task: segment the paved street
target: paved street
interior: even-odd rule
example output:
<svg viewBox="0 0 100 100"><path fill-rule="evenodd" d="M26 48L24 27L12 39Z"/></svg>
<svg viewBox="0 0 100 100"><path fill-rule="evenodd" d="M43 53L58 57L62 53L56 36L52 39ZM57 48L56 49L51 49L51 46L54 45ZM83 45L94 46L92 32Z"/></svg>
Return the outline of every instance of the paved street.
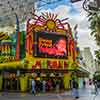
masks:
<svg viewBox="0 0 100 100"><path fill-rule="evenodd" d="M30 94L15 93L1 93L0 96L0 100L74 100L74 98L72 98L71 93L72 92L67 92L63 93L58 93L60 94L53 93L39 94L38 94L35 96L34 96ZM82 90L82 89L78 92L80 92L80 98L77 100L100 100L100 91L99 93L96 97L95 94L92 93L93 91L94 90L89 88L87 89Z"/></svg>

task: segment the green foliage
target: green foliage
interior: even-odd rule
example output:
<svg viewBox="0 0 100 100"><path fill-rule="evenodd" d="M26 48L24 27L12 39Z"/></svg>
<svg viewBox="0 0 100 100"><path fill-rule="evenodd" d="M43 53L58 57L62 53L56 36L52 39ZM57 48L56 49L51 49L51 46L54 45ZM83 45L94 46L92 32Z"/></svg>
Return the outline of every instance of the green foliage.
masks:
<svg viewBox="0 0 100 100"><path fill-rule="evenodd" d="M88 20L90 23L91 35L99 34L100 36L100 12L98 13L89 13L88 16Z"/></svg>
<svg viewBox="0 0 100 100"><path fill-rule="evenodd" d="M100 62L100 49L95 51L95 55L98 61L99 64Z"/></svg>
<svg viewBox="0 0 100 100"><path fill-rule="evenodd" d="M94 73L93 78L98 79L96 80L100 81L100 72L98 71Z"/></svg>
<svg viewBox="0 0 100 100"><path fill-rule="evenodd" d="M94 13L89 13L88 16L88 20L90 23L91 35L94 36L96 42L99 47L100 47L100 11L98 11ZM98 62L100 63L100 50L96 50L98 51L95 51L95 55L96 57Z"/></svg>
<svg viewBox="0 0 100 100"><path fill-rule="evenodd" d="M100 50L96 51L95 50L96 58L97 56L100 60Z"/></svg>
<svg viewBox="0 0 100 100"><path fill-rule="evenodd" d="M20 57L22 60L25 56L25 31L21 31L23 32L20 32Z"/></svg>

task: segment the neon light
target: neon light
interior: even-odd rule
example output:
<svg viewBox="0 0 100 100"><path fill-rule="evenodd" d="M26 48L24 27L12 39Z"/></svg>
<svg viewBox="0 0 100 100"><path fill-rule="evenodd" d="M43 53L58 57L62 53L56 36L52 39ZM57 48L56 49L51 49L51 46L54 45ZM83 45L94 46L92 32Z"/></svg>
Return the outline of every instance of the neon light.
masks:
<svg viewBox="0 0 100 100"><path fill-rule="evenodd" d="M46 53L50 55L57 55L64 56L66 53L66 40L62 38L59 39L56 43L52 44L52 40L44 39L40 37L39 40L39 45L38 43L39 47L39 51L43 53Z"/></svg>

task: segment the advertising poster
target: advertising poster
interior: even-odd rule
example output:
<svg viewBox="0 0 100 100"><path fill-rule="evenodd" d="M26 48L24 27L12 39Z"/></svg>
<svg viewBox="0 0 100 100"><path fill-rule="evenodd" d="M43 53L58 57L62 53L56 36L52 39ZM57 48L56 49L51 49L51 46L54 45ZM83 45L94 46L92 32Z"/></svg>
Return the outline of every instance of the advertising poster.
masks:
<svg viewBox="0 0 100 100"><path fill-rule="evenodd" d="M33 56L38 57L54 58L65 59L66 59L68 54L67 45L67 37L63 35L56 34L43 32L37 32L33 35L36 35L34 37L35 49L33 54L36 54Z"/></svg>

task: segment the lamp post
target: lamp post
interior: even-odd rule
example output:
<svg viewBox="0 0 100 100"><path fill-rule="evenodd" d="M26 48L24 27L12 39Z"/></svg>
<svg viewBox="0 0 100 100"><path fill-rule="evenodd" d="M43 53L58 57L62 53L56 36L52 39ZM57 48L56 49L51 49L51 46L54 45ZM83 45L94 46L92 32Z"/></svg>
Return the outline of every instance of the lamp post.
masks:
<svg viewBox="0 0 100 100"><path fill-rule="evenodd" d="M83 1L81 0L69 0L72 2L70 3L75 3L79 1Z"/></svg>
<svg viewBox="0 0 100 100"><path fill-rule="evenodd" d="M95 1L87 0L83 0L85 1L81 0L69 0L72 2L70 3L75 3L80 1L83 1L83 8L86 12L91 13L95 13L96 11L100 11L100 0L93 0Z"/></svg>
<svg viewBox="0 0 100 100"><path fill-rule="evenodd" d="M83 4L83 8L86 12L91 13L97 13L97 11L100 11L100 0L95 0L91 2L90 0L84 0Z"/></svg>

